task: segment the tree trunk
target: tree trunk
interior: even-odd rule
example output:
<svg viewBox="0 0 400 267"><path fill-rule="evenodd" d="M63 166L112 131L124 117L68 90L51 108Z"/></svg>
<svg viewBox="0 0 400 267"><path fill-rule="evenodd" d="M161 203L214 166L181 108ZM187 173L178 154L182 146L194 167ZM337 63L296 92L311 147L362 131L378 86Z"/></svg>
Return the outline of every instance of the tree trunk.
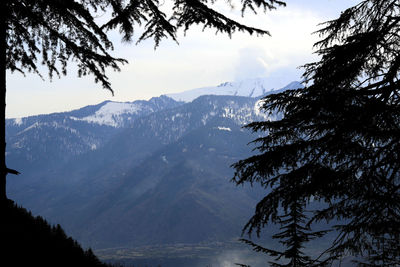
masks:
<svg viewBox="0 0 400 267"><path fill-rule="evenodd" d="M6 164L5 155L6 151L5 134L5 121L6 99L6 21L5 16L7 11L6 9L7 5L5 0L0 0L0 8L1 12L0 23L0 201L3 202L7 200L6 191Z"/></svg>

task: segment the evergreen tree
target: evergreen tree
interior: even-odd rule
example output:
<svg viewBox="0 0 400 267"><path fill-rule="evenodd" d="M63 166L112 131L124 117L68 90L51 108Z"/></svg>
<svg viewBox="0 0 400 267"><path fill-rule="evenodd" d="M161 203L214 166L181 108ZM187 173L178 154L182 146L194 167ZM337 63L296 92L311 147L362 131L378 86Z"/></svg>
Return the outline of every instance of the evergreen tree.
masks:
<svg viewBox="0 0 400 267"><path fill-rule="evenodd" d="M280 189L280 192L276 192L272 194L267 195L258 205L262 207L256 209L256 213L246 225L243 231L247 230L250 236L255 227L258 238L262 229L256 225L264 216L269 216L272 223L279 224L281 232L272 236L273 239L278 239L281 244L287 249L283 251L275 249L266 248L255 243L247 239L239 239L243 242L253 247L253 251L265 253L275 258L275 262L269 262L272 267L299 267L324 266L330 261L328 260L321 262L305 254L302 250L307 242L315 238L323 236L327 231L311 231L311 227L307 223L308 218L304 211L304 207L307 201L303 196L303 192L296 190L300 188L295 179L289 184L289 188ZM280 202L283 211L274 210L273 202ZM281 197L287 193L284 200ZM281 263L283 259L287 263ZM268 210L268 206L273 208Z"/></svg>
<svg viewBox="0 0 400 267"><path fill-rule="evenodd" d="M78 76L93 75L96 82L100 82L105 89L112 91L111 85L105 73L106 67L118 71L120 64L126 63L126 60L113 57L110 53L114 46L106 34L108 30L119 28L124 40L128 41L132 40L134 29L140 26L144 28L143 34L138 37L138 42L149 38L154 39L156 48L164 37L176 40L177 30L181 28L187 30L194 24L199 24L229 35L236 31L269 35L267 31L243 25L212 9L213 0L173 0L172 15L169 19L159 8L161 3L157 0L8 0L1 0L0 5L1 14L0 21L0 87L2 92L0 102L2 106L0 114L0 151L2 151L0 159L0 195L1 201L6 200L6 173L17 173L5 167L5 117L6 71L32 72L41 75L38 68L39 63L45 65L48 69L50 78L67 74L67 62L76 61L78 68ZM275 0L241 0L243 13L248 9L255 11L261 7L264 11L285 5L283 1ZM95 17L109 11L112 18L104 24L100 26Z"/></svg>
<svg viewBox="0 0 400 267"><path fill-rule="evenodd" d="M326 206L322 210L316 210L308 224L321 221L333 221L338 235L324 254L329 256L326 260L335 260L349 254L356 258L359 266L395 266L400 264L400 83L399 79L400 65L400 6L398 0L365 0L341 13L340 18L324 23L318 32L323 39L315 45L322 60L304 66L305 89L292 90L266 97L262 108L268 113L280 112L284 115L281 120L250 123L247 128L265 135L254 141L259 154L236 163L234 180L239 184L247 182L258 183L271 188L267 198L275 197L276 201L261 201L256 208L256 214L249 223L253 227L260 228L272 222L281 202L290 201L290 193L302 192L305 199L313 198ZM294 181L298 186L288 193L290 185ZM311 210L309 203L304 202L303 207Z"/></svg>

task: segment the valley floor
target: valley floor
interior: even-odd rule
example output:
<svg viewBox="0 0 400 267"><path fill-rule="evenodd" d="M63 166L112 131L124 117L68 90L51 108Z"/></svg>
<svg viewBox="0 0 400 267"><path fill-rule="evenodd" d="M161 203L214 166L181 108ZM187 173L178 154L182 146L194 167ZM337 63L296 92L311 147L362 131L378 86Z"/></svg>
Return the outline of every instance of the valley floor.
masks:
<svg viewBox="0 0 400 267"><path fill-rule="evenodd" d="M128 266L142 267L146 266L179 267L199 267L214 266L225 267L236 266L235 263L249 264L253 267L264 266L268 259L263 255L253 252L243 244L233 241L224 243L220 242L193 244L177 244L153 246L147 246L132 248L113 248L96 250L95 253L101 260L106 262Z"/></svg>

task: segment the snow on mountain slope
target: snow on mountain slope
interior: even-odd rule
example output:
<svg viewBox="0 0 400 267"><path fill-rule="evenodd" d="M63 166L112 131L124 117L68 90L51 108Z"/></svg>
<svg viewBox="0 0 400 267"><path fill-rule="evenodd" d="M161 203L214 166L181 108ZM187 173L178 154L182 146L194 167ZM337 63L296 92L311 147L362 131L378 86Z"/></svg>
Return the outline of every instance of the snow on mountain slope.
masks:
<svg viewBox="0 0 400 267"><path fill-rule="evenodd" d="M71 116L70 118L74 120L87 121L85 122L95 123L101 125L105 125L115 127L119 127L123 123L123 119L121 115L125 114L135 114L143 108L141 104L134 103L112 102L108 102L93 114L82 118L79 118Z"/></svg>
<svg viewBox="0 0 400 267"><path fill-rule="evenodd" d="M281 88L286 85L285 82L279 81L275 81L271 82L269 78L258 78L254 79L249 79L236 82L226 82L214 87L207 87L199 88L179 93L168 94L168 96L178 101L182 101L189 102L202 95L228 95L239 96L256 97L261 96L274 91Z"/></svg>
<svg viewBox="0 0 400 267"><path fill-rule="evenodd" d="M91 110L91 112L82 114L82 112L70 115L69 119L77 121L81 121L102 126L110 126L116 128L120 128L126 126L131 121L138 117L150 114L151 113L165 109L175 107L184 103L180 102L177 102L171 98L164 96L154 97L147 101L143 100L139 100L132 102L119 102L107 101L100 104L95 110Z"/></svg>

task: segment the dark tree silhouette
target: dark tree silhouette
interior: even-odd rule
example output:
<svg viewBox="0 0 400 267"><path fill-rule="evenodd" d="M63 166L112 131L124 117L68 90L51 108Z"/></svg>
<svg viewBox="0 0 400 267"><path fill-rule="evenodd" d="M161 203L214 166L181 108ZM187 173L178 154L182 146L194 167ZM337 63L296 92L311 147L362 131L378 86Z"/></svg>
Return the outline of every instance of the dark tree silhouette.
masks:
<svg viewBox="0 0 400 267"><path fill-rule="evenodd" d="M91 249L83 250L79 243L70 237L68 237L60 225L52 226L40 216L35 217L29 212L23 208L17 206L11 202L7 203L1 202L3 213L2 221L0 219L0 229L2 252L0 262L1 266L60 266L73 266L114 267L111 265L102 263L93 253Z"/></svg>
<svg viewBox="0 0 400 267"><path fill-rule="evenodd" d="M269 195L260 203L261 207L257 207L256 212L252 219L248 222L244 228L244 232L247 231L251 237L252 230L256 230L258 236L260 236L261 231L260 227L256 227L258 221L263 219L269 213L271 223L280 224L280 232L272 236L273 239L278 239L281 244L288 249L283 251L267 248L257 244L248 239L241 239L239 240L251 246L254 251L264 253L275 258L275 262L269 262L270 266L277 267L300 267L323 266L329 261L322 262L313 259L302 251L306 243L311 240L324 235L327 231L311 231L311 227L307 223L308 218L304 210L306 200L302 191L296 189L301 188L296 182L296 180L291 179L292 183L286 184L290 187L280 189L279 191ZM275 202L281 202L282 210L265 210L266 207L274 206ZM284 194L284 200L281 199Z"/></svg>
<svg viewBox="0 0 400 267"><path fill-rule="evenodd" d="M290 201L290 195L301 192L304 200L303 208L311 209L310 200L319 201L323 208L316 210L307 224L322 221L333 221L338 235L323 255L328 262L349 254L354 256L360 266L396 266L400 264L400 85L399 77L400 67L400 6L398 0L382 1L365 0L341 13L340 18L324 23L318 32L323 39L314 45L322 60L306 65L304 77L307 85L304 89L292 90L266 97L262 108L268 113L281 112L284 117L280 120L251 123L247 128L265 135L254 141L259 154L236 163L234 181L238 184L247 183L259 183L271 191L257 206L255 214L250 221L251 228L259 229L271 222L282 204ZM291 189L290 184L297 184L296 188Z"/></svg>
<svg viewBox="0 0 400 267"><path fill-rule="evenodd" d="M161 3L157 0L1 0L0 5L1 14L0 21L0 51L1 57L0 66L1 78L0 82L2 94L1 99L0 126L0 151L2 151L0 159L1 170L0 177L0 200L6 200L5 133L5 117L6 71L32 72L41 75L38 68L38 64L44 64L48 69L50 78L67 74L67 62L76 61L78 68L78 76L93 75L96 82L100 82L104 88L113 92L105 72L106 67L118 71L120 64L126 63L126 60L113 57L109 51L113 49L113 45L107 36L107 31L118 28L123 36L123 40L128 41L132 40L134 31L138 26L144 29L143 34L138 37L138 42L149 38L154 39L156 48L163 38L171 38L176 41L177 30L181 28L187 30L194 24L198 24L215 29L219 32L230 35L236 31L240 31L264 35L270 35L267 31L243 25L214 10L211 6L216 2L211 0L173 0L172 15L169 19L159 8ZM241 0L242 12L249 10L255 11L259 9L268 10L285 5L284 1L272 0ZM95 17L109 11L111 19L101 26Z"/></svg>

